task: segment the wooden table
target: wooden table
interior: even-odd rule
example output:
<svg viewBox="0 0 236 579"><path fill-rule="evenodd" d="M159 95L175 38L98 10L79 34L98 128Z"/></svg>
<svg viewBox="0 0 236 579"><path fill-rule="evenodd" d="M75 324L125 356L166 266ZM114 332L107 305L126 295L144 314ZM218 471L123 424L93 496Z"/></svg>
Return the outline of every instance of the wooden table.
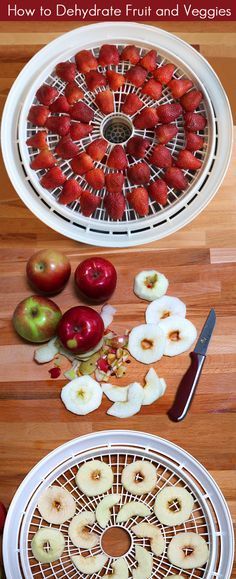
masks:
<svg viewBox="0 0 236 579"><path fill-rule="evenodd" d="M0 448L1 452L0 499L8 505L17 487L33 465L52 449L74 437L97 430L126 428L144 431L164 437L178 444L194 455L212 474L224 493L234 518L236 514L235 451L236 310L236 211L235 178L232 159L230 168L222 186L213 201L196 220L177 233L161 241L129 250L97 248L79 244L64 238L36 219L18 198L1 164L1 236L0 345ZM176 388L189 362L187 354L172 359L164 358L156 365L159 374L164 376L168 385L166 394L158 403L142 409L141 413L131 419L122 421L106 416L109 403L105 399L99 410L82 419L66 411L60 400L60 392L65 379L51 380L47 371L52 365L39 367L32 360L34 347L21 342L12 329L11 316L17 303L31 293L25 277L25 262L34 251L48 247L55 247L66 252L74 269L79 261L89 255L102 255L112 260L118 272L118 286L111 303L118 309L114 324L114 330L121 331L143 322L146 304L135 297L132 291L133 275L141 269L152 266L164 272L170 281L169 293L178 296L186 302L188 315L200 331L210 307L215 307L217 315L217 324L209 349L198 391L190 412L182 423L175 425L168 420L166 413L173 399ZM35 23L30 27L25 23L1 23L1 44L0 48L1 70L1 104L14 79L27 59L50 39L60 33L73 27L69 22L50 25ZM190 42L207 47L210 55L214 53L213 47L220 46L229 65L233 55L225 48L233 42L231 25L225 25L225 36L222 32L223 24L203 25L196 23L164 23L163 27L175 32ZM63 310L77 303L72 278L65 290L56 300ZM128 369L127 382L145 374L145 367L132 361ZM236 579L236 569L232 577Z"/></svg>

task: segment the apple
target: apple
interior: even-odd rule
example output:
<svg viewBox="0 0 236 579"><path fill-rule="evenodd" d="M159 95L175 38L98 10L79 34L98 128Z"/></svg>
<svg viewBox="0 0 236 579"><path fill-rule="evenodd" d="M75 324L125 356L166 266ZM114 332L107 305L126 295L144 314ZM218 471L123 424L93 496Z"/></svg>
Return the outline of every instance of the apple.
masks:
<svg viewBox="0 0 236 579"><path fill-rule="evenodd" d="M29 341L37 343L49 341L52 337L56 335L58 324L62 316L61 311L57 304L50 299L42 296L32 295L19 303L16 308L13 315L13 324L16 331L20 336Z"/></svg>
<svg viewBox="0 0 236 579"><path fill-rule="evenodd" d="M60 292L66 284L70 276L71 270L70 263L66 255L56 250L50 249L42 250L33 254L28 261L26 267L26 272L28 280L33 289L46 295L52 295Z"/></svg>
<svg viewBox="0 0 236 579"><path fill-rule="evenodd" d="M0 533L2 533L4 526L7 513L7 511L5 506L1 501L0 503Z"/></svg>
<svg viewBox="0 0 236 579"><path fill-rule="evenodd" d="M116 269L110 261L100 257L92 257L81 262L78 266L75 272L75 283L82 297L96 303L100 303L108 300L116 288L117 278Z"/></svg>
<svg viewBox="0 0 236 579"><path fill-rule="evenodd" d="M104 324L102 318L95 310L90 307L84 306L77 306L71 308L65 312L60 321L58 327L58 336L63 346L67 349L76 354L83 354L95 348L102 338L104 333Z"/></svg>

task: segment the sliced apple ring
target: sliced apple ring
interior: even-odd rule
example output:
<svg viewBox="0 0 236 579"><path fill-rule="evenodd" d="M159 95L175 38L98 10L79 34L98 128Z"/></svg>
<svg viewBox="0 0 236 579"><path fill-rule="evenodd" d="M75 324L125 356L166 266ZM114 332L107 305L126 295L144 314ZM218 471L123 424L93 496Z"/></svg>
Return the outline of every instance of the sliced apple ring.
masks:
<svg viewBox="0 0 236 579"><path fill-rule="evenodd" d="M157 475L155 466L150 462L143 460L138 460L129 464L123 469L122 474L121 481L125 489L132 494L138 496L151 492L155 489L157 481Z"/></svg>
<svg viewBox="0 0 236 579"><path fill-rule="evenodd" d="M50 523L59 525L71 518L75 515L76 508L76 504L74 499L70 492L66 489L57 485L52 485L52 486L43 491L39 498L37 507L40 513L44 520Z"/></svg>
<svg viewBox="0 0 236 579"><path fill-rule="evenodd" d="M173 315L178 315L182 317L186 317L186 307L184 303L178 298L170 296L165 295L160 298L155 300L149 304L146 310L146 324L153 323L158 324L162 320L167 318Z"/></svg>
<svg viewBox="0 0 236 579"><path fill-rule="evenodd" d="M158 519L162 524L170 526L179 525L187 521L189 518L193 509L194 504L194 500L192 496L184 487L176 486L169 486L162 489L157 495L155 500L154 509L155 514Z"/></svg>
<svg viewBox="0 0 236 579"><path fill-rule="evenodd" d="M131 355L137 360L145 364L151 364L159 360L163 356L166 346L166 340L165 333L159 325L153 324L141 324L141 325L134 327L129 334L128 349Z"/></svg>
<svg viewBox="0 0 236 579"><path fill-rule="evenodd" d="M114 477L112 469L109 465L104 462L95 459L85 463L80 467L77 474L75 478L78 488L87 496L96 496L104 493L108 491L112 486Z"/></svg>
<svg viewBox="0 0 236 579"><path fill-rule="evenodd" d="M72 519L69 526L68 531L69 536L73 544L77 547L82 548L91 549L96 546L99 542L99 535L89 530L87 526L91 526L96 522L95 514L91 511L83 511Z"/></svg>
<svg viewBox="0 0 236 579"><path fill-rule="evenodd" d="M71 381L63 387L61 393L61 397L62 401L66 407L69 411L75 414L82 415L86 415L91 412L97 409L101 405L102 399L102 390L98 382L96 382L91 376L85 375Z"/></svg>
<svg viewBox="0 0 236 579"><path fill-rule="evenodd" d="M61 556L64 550L65 546L65 541L62 532L56 529L48 528L42 528L37 531L32 540L31 545L31 549L34 557L38 562L43 563L51 563L58 560Z"/></svg>
<svg viewBox="0 0 236 579"><path fill-rule="evenodd" d="M140 298L148 301L152 301L164 295L168 288L169 283L166 277L161 273L155 270L145 270L140 272L135 276L134 283L134 293Z"/></svg>
<svg viewBox="0 0 236 579"><path fill-rule="evenodd" d="M167 318L161 321L158 326L163 330L166 340L164 351L164 355L171 357L182 353L189 349L193 344L196 339L197 335L197 331L194 325L187 319L180 316L175 315Z"/></svg>
<svg viewBox="0 0 236 579"><path fill-rule="evenodd" d="M206 542L204 538L200 535L196 533L190 532L184 533L179 533L175 536L171 540L168 547L167 554L169 560L171 564L182 569L191 569L201 567L207 563L209 556L209 550Z"/></svg>

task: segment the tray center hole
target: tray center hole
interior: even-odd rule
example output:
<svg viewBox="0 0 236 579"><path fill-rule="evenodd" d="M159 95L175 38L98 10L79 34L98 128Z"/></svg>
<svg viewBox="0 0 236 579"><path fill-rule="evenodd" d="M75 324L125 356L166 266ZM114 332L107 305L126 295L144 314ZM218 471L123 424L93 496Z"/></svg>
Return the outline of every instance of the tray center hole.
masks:
<svg viewBox="0 0 236 579"><path fill-rule="evenodd" d="M101 128L102 132L102 136L108 141L113 144L118 144L125 143L133 135L134 129L132 122L126 115L122 114L117 114L112 113L112 114L106 117L103 123Z"/></svg>
<svg viewBox="0 0 236 579"><path fill-rule="evenodd" d="M102 536L102 547L106 554L112 557L119 557L125 555L129 551L131 544L131 538L129 532L125 529L121 527L112 526L105 530Z"/></svg>

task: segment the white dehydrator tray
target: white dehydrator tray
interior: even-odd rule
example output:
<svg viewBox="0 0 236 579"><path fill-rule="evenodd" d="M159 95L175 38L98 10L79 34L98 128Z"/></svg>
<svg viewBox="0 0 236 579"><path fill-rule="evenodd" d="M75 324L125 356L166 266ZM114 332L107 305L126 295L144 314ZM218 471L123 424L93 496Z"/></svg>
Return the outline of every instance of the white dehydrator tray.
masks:
<svg viewBox="0 0 236 579"><path fill-rule="evenodd" d="M134 497L121 486L121 473L123 466L136 459L147 459L156 466L158 478L157 491L167 485L181 485L188 489L194 499L194 508L188 521L179 527L167 527L159 523L154 514L149 517L149 521L158 525L166 539L166 546L176 533L186 530L201 534L207 541L210 554L208 563L203 568L184 571L170 564L166 555L166 549L160 557L153 556L154 563L151 578L161 579L176 574L182 576L186 579L230 579L233 561L234 539L231 517L223 495L213 479L203 466L183 449L161 438L143 433L126 430L116 430L91 434L77 438L59 447L48 455L32 469L20 486L14 497L9 510L5 526L3 541L3 551L5 568L7 579L27 579L60 578L81 579L88 577L78 571L71 561L69 556L81 553L87 556L83 549L78 549L72 545L67 533L69 521L59 527L65 536L66 547L59 561L49 564L40 564L34 560L30 546L33 535L40 527L49 525L42 518L36 508L38 499L43 490L54 483L64 487L71 492L77 504L77 513L84 509L94 511L102 496L89 498L81 493L75 483L75 475L78 467L86 461L98 458L110 464L114 473L113 493L121 492L123 505L134 498L153 506L155 493ZM130 577L135 566L134 551L135 543L148 548L148 540L135 538L130 529L138 517L131 519L122 525L131 533L131 547L125 556L130 570ZM102 572L93 574L92 579L97 579L110 572L112 560L111 556ZM115 509L108 526L115 526ZM96 523L94 528L100 536L103 530ZM101 552L101 547L96 547L93 552Z"/></svg>
<svg viewBox="0 0 236 579"><path fill-rule="evenodd" d="M130 22L111 23L107 22L87 26L72 31L56 39L35 55L22 71L10 91L4 111L2 123L2 147L4 159L9 176L18 194L31 211L46 224L71 239L100 246L123 247L145 243L167 236L182 227L198 215L213 197L221 183L229 163L232 145L232 120L228 99L218 78L206 60L192 47L177 37L158 28ZM194 86L203 92L204 98L198 110L206 115L208 123L203 133L205 148L196 154L203 162L202 169L194 173L187 170L189 186L185 193L170 189L168 196L168 204L164 207L153 201L149 201L149 215L141 219L132 208L127 208L121 221L112 221L107 215L102 203L91 218L83 217L79 209L79 202L75 202L68 206L58 204L59 188L50 193L39 184L43 171L34 172L29 166L35 151L26 147L25 142L37 129L27 122L27 116L36 91L43 82L56 86L59 92L63 91L65 84L53 73L56 63L69 59L73 60L75 53L82 49L91 49L97 56L100 46L105 43L116 44L120 49L127 44L135 44L140 48L142 54L153 48L157 49L159 65L170 61L176 65L174 76L180 78L187 75L193 82ZM94 103L94 94L87 90L83 76L79 72L76 77L76 81L85 92L84 100L95 110L94 129L92 135L80 141L80 147L83 151L89 142L102 135L105 119ZM177 137L167 145L174 157L184 145L184 128L182 119L177 122L179 130ZM127 93L137 90L127 83L115 95L116 114L119 114L121 105ZM173 101L170 90L166 87L158 104L162 104ZM157 103L149 97L143 95L138 91L144 105L153 106ZM72 172L68 161L62 161L61 168L69 178ZM116 67L111 67L122 73L130 67L129 63L122 62ZM49 146L53 147L59 138L51 133L48 139ZM151 166L151 181L163 172ZM154 131L136 131L137 134L147 135L154 142ZM133 186L126 178L124 193ZM147 161L151 153L152 146L148 152ZM96 164L106 170L101 162ZM105 189L99 193L104 198ZM81 185L86 184L81 177Z"/></svg>

